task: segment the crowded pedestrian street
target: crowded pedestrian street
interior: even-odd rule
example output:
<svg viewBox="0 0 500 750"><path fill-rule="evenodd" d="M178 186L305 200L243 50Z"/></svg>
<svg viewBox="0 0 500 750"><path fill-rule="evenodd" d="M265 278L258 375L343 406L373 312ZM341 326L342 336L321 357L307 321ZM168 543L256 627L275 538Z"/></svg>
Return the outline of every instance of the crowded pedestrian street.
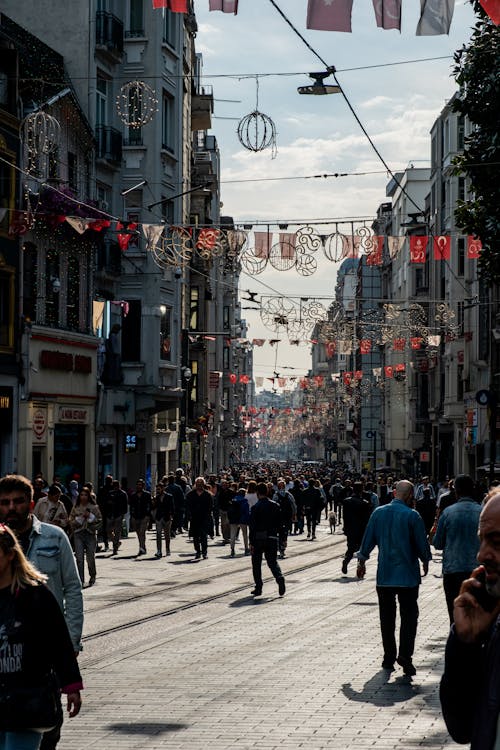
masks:
<svg viewBox="0 0 500 750"><path fill-rule="evenodd" d="M192 543L184 533L173 540L171 557L154 559L154 532L148 532L148 554L137 557L135 534L123 540L119 555L97 554L98 578L95 586L84 590L85 611L84 648L79 660L85 685L82 714L64 725L60 750L92 748L140 749L181 748L247 749L343 748L441 748L455 746L446 731L439 707L438 688L449 626L441 576L441 555L435 552L419 594L420 617L414 659L417 675L406 678L398 666L392 674L381 669L382 654L375 583L376 557L369 559L365 580L357 580L354 564L347 576L340 573L346 539L339 528L333 536L324 518L313 543L303 535L290 537L286 558L280 562L287 581L287 594L280 599L275 582L264 574L263 597L253 599L250 557L245 556L242 543L237 541L235 559L217 537L209 543L207 560L193 560Z"/></svg>

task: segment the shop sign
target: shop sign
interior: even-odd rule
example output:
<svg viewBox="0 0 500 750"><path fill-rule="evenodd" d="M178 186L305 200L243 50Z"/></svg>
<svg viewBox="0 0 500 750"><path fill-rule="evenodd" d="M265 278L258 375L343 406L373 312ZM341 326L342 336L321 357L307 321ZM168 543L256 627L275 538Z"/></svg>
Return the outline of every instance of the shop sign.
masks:
<svg viewBox="0 0 500 750"><path fill-rule="evenodd" d="M73 423L86 424L88 421L88 409L76 407L66 407L60 406L58 414L58 423Z"/></svg>
<svg viewBox="0 0 500 750"><path fill-rule="evenodd" d="M41 350L39 360L42 368L66 372L72 372L86 374L92 373L92 358L84 355L75 355L63 352L48 350Z"/></svg>
<svg viewBox="0 0 500 750"><path fill-rule="evenodd" d="M47 413L46 409L38 408L33 411L32 425L33 433L35 441L39 443L46 443L47 427Z"/></svg>

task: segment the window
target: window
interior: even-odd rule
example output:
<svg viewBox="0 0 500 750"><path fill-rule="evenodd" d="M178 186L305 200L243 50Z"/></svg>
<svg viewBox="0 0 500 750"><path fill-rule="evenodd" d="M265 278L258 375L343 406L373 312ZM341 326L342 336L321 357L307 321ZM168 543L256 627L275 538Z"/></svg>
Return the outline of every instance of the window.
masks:
<svg viewBox="0 0 500 750"><path fill-rule="evenodd" d="M96 86L96 125L101 126L106 125L108 121L108 117L107 113L108 107L108 81L103 77L98 74Z"/></svg>
<svg viewBox="0 0 500 750"><path fill-rule="evenodd" d="M166 198L162 201L161 208L162 217L166 223L170 225L174 223L174 200L167 200Z"/></svg>
<svg viewBox="0 0 500 750"><path fill-rule="evenodd" d="M70 188L76 192L78 192L78 174L77 155L69 151L67 156L68 160L68 184Z"/></svg>
<svg viewBox="0 0 500 750"><path fill-rule="evenodd" d="M23 257L23 313L25 317L31 321L36 321L37 313L37 283L38 261L38 253L37 248L33 243L27 242L24 244Z"/></svg>
<svg viewBox="0 0 500 750"><path fill-rule="evenodd" d="M458 182L458 199L464 201L465 199L465 178L461 177L459 177Z"/></svg>
<svg viewBox="0 0 500 750"><path fill-rule="evenodd" d="M230 350L228 346L223 347L223 367L225 371L228 371L230 366Z"/></svg>
<svg viewBox="0 0 500 750"><path fill-rule="evenodd" d="M223 329L229 331L230 329L230 310L229 306L225 305L223 308Z"/></svg>
<svg viewBox="0 0 500 750"><path fill-rule="evenodd" d="M141 300L130 300L128 314L122 318L122 361L133 362L141 362Z"/></svg>
<svg viewBox="0 0 500 750"><path fill-rule="evenodd" d="M14 168L11 164L15 158L14 153L1 146L5 143L0 135L0 155L11 163L8 164L0 160L0 234L8 235L9 224L11 217L10 210L14 208L15 186L15 173Z"/></svg>
<svg viewBox="0 0 500 750"><path fill-rule="evenodd" d="M163 99L162 122L162 148L174 152L174 102L173 98L166 94L164 94Z"/></svg>
<svg viewBox="0 0 500 750"><path fill-rule="evenodd" d="M175 48L176 33L177 25L176 19L176 15L167 9L163 9L163 42L174 48Z"/></svg>
<svg viewBox="0 0 500 750"><path fill-rule="evenodd" d="M14 270L11 266L0 265L0 352L11 351L14 347L14 293L15 289L14 276ZM0 261L2 260L0 255Z"/></svg>
<svg viewBox="0 0 500 750"><path fill-rule="evenodd" d="M459 116L457 119L457 150L463 150L464 146L465 128L464 116Z"/></svg>
<svg viewBox="0 0 500 750"><path fill-rule="evenodd" d="M457 239L457 253L458 259L457 257L458 266L457 271L459 276L463 276L465 267L465 238L461 237Z"/></svg>
<svg viewBox="0 0 500 750"><path fill-rule="evenodd" d="M192 332L198 330L199 320L199 287L190 287L190 320L189 327Z"/></svg>
<svg viewBox="0 0 500 750"><path fill-rule="evenodd" d="M171 361L171 308L162 305L160 309L161 310L160 325L160 359L166 361Z"/></svg>
<svg viewBox="0 0 500 750"><path fill-rule="evenodd" d="M144 36L143 15L143 0L130 0L129 15L129 36Z"/></svg>
<svg viewBox="0 0 500 750"><path fill-rule="evenodd" d="M191 419L193 415L193 407L192 405L198 401L198 376L199 370L198 361L194 360L190 364L191 374L192 372L191 378L188 385L189 390L189 394L188 413Z"/></svg>
<svg viewBox="0 0 500 750"><path fill-rule="evenodd" d="M45 314L43 322L46 325L52 327L59 327L60 318L59 315L59 303L61 287L60 276L60 259L59 254L55 248L49 248L46 254L45 281Z"/></svg>
<svg viewBox="0 0 500 750"><path fill-rule="evenodd" d="M68 256L67 271L67 286L68 292L66 300L66 324L68 329L75 331L81 330L80 315L80 264L78 256L72 254Z"/></svg>

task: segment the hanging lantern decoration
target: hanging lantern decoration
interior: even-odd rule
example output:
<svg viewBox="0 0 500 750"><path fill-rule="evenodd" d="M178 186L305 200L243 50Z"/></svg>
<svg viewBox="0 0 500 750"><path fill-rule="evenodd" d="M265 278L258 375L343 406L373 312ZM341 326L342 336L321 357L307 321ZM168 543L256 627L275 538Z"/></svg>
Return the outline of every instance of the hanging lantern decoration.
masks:
<svg viewBox="0 0 500 750"><path fill-rule="evenodd" d="M274 121L267 115L259 111L259 83L258 76L256 76L256 106L255 110L241 119L238 124L237 133L240 143L247 149L254 152L259 152L271 147L272 149L272 159L277 155L276 134L276 127Z"/></svg>
<svg viewBox="0 0 500 750"><path fill-rule="evenodd" d="M121 120L126 126L134 129L138 129L147 124L153 119L158 109L158 100L155 91L145 82L136 80L128 82L121 87L116 100L116 106L118 114Z"/></svg>
<svg viewBox="0 0 500 750"><path fill-rule="evenodd" d="M61 130L59 120L43 111L38 111L30 114L24 119L21 125L22 138L26 151L26 171L31 174L37 174L40 178L48 175L49 159L59 146Z"/></svg>

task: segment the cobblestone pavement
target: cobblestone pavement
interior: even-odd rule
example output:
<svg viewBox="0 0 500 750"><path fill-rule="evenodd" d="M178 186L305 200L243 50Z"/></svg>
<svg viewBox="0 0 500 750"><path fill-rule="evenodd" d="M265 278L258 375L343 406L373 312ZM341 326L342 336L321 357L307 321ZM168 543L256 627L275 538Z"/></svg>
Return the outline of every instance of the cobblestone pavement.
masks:
<svg viewBox="0 0 500 750"><path fill-rule="evenodd" d="M368 561L366 580L356 581L354 560L346 577L339 572L345 545L343 534L330 535L323 521L316 543L299 536L290 538L287 558L281 563L288 584L285 598L279 599L275 582L265 578L263 598L255 600L249 595L252 585L250 559L239 552L232 560L228 548L216 540L209 545L209 560L195 561L186 535L174 539L171 557L154 560L155 542L150 534L148 555L136 559L137 543L132 537L123 541L118 558L100 555L97 586L86 590L85 650L80 658L86 687L81 715L65 722L60 750L96 748L119 750L172 748L225 750L231 748L269 750L340 748L452 748L439 710L438 689L448 623L437 555L420 589L420 619L414 660L418 673L411 681L399 670L390 675L380 669L382 655L375 587L376 559Z"/></svg>

